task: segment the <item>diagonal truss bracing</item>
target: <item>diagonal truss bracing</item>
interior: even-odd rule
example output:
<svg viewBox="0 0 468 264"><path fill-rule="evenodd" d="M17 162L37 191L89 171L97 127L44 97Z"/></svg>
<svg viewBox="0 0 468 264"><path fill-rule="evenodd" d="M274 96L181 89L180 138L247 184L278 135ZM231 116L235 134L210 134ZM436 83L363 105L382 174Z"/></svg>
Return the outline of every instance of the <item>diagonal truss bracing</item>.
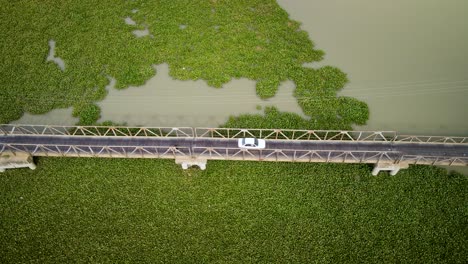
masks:
<svg viewBox="0 0 468 264"><path fill-rule="evenodd" d="M333 141L386 142L422 143L462 144L468 144L468 137L427 136L413 135L398 135L393 131L352 131L330 130L302 130L280 129L252 129L230 128L194 128L196 138L242 138L249 137L265 139L284 140L312 140Z"/></svg>
<svg viewBox="0 0 468 264"><path fill-rule="evenodd" d="M468 137L425 136L405 135L398 135L393 131L352 131L330 130L303 130L281 129L253 129L231 128L203 128L181 127L177 128L171 127L136 127L114 126L68 126L46 125L32 125L4 124L0 126L0 135L46 135L69 136L126 137L171 137L202 138L242 138L249 137L265 139L284 140L309 140L342 141L356 141L422 143L463 144L468 144Z"/></svg>
<svg viewBox="0 0 468 264"><path fill-rule="evenodd" d="M105 126L66 126L44 125L27 125L5 124L0 126L0 134L7 135L34 135L38 136L43 135L70 136L84 136L107 137L118 137L116 136L125 137L187 137L189 138L194 137L194 130L190 127L181 127L177 128L169 127L131 127L115 126L111 127Z"/></svg>
<svg viewBox="0 0 468 264"><path fill-rule="evenodd" d="M268 129L210 128L133 127L73 126L19 125L0 125L0 154L5 152L14 153L21 152L36 156L108 157L135 158L174 158L178 157L237 160L311 162L360 163L373 163L447 165L468 166L468 139L464 137L418 136L399 135L391 131L347 131ZM266 149L258 150L238 149L236 139L246 137L262 138L269 142ZM398 151L398 145L418 151ZM432 149L428 152L423 150L428 146ZM356 148L357 145L365 145L365 148ZM449 156L445 151L453 151ZM326 147L316 147L321 144Z"/></svg>
<svg viewBox="0 0 468 264"><path fill-rule="evenodd" d="M186 157L190 157L192 153L190 148L186 147L149 146L98 146L76 145L51 145L17 144L0 144L0 151L15 154L19 152L22 153L27 153L36 156L76 157L99 157L122 158L165 158Z"/></svg>
<svg viewBox="0 0 468 264"><path fill-rule="evenodd" d="M392 131L350 131L328 130L302 130L280 129L252 129L230 128L195 128L195 133L197 138L240 138L251 137L264 139L285 140L331 140L354 141L391 141L396 137L396 133Z"/></svg>

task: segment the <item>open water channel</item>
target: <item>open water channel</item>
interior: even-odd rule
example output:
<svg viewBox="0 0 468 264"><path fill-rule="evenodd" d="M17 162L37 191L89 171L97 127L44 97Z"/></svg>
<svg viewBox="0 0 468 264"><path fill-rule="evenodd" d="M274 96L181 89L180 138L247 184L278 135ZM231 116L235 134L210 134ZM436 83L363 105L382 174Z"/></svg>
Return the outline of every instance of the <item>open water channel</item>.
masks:
<svg viewBox="0 0 468 264"><path fill-rule="evenodd" d="M468 136L468 0L394 0L390 1L378 0L278 0L279 4L289 13L292 19L302 22L302 28L307 31L318 48L324 50L326 54L324 61L313 67L325 64L336 66L348 74L350 82L340 94L357 98L367 103L370 108L370 119L367 125L356 129L383 130L395 130L402 133Z"/></svg>

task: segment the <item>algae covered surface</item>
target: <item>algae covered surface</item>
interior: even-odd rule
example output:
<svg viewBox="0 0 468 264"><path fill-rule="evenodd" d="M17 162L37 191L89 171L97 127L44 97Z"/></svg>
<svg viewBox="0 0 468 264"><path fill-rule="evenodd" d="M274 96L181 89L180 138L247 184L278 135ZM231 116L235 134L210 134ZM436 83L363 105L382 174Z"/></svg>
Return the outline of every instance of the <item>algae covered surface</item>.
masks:
<svg viewBox="0 0 468 264"><path fill-rule="evenodd" d="M116 79L116 88L140 85L154 75L153 64L168 63L171 77L181 80L205 80L210 86L220 87L234 78L248 78L256 81L257 95L264 99L274 96L281 81L292 80L296 85L295 95L305 114L309 115L316 126L325 129L329 128L350 129L352 124L364 124L368 117L367 105L355 99L346 97L336 97L336 91L341 90L347 81L345 73L331 66L315 69L303 67L304 63L320 61L325 53L315 48L307 33L300 28L300 23L289 19L288 14L273 0L239 1L195 1L191 0L165 1L146 0L134 1L89 0L77 1L10 1L0 0L0 12L4 18L0 22L0 50L2 58L0 62L0 124L20 118L24 112L39 114L56 108L75 107L74 114L81 118L81 123L88 124L96 121L96 109L89 105L104 98L106 94L105 86L111 77ZM50 41L55 41L54 55L66 64L64 70L48 58ZM138 30L148 34L138 37L133 33Z"/></svg>
<svg viewBox="0 0 468 264"><path fill-rule="evenodd" d="M379 177L371 176L369 165L210 161L206 171L195 169L183 170L171 160L133 159L51 158L39 158L35 172L28 169L9 170L0 176L0 258L3 263L36 262L106 262L245 263L255 262L268 263L463 263L468 252L467 234L468 218L468 177L458 174L449 174L441 168L413 166L394 177L382 172Z"/></svg>

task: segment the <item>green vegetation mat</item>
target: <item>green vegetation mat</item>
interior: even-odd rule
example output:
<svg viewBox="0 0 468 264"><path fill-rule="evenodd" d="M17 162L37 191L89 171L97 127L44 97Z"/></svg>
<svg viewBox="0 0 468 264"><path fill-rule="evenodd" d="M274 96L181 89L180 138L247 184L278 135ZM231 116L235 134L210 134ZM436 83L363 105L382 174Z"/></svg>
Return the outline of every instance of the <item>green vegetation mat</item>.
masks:
<svg viewBox="0 0 468 264"><path fill-rule="evenodd" d="M53 109L74 106L74 115L80 117L82 125L94 123L99 116L99 108L92 103L103 99L106 94L105 86L111 76L117 80L116 88L124 88L130 85L140 85L154 75L152 64L169 63L171 77L182 80L206 80L212 87L220 87L232 79L244 77L257 81L257 93L262 99L274 96L281 81L290 80L297 84L295 95L304 112L311 117L311 123L320 128L350 129L352 124L364 124L368 118L367 105L349 97L336 97L336 93L347 82L346 75L336 68L328 66L317 69L305 68L302 64L321 60L324 53L316 49L305 31L301 30L298 22L289 19L287 13L273 0L226 1L186 0L146 0L126 1L104 0L50 0L38 1L30 0L14 1L0 0L0 14L4 17L0 21L0 102L0 124L20 118L25 111L36 114L43 113ZM55 56L64 59L65 71L61 70L53 61L46 61L49 53L49 40L56 41ZM148 29L149 35L137 38L131 31ZM136 25L129 25L124 22L127 17L134 21Z"/></svg>
<svg viewBox="0 0 468 264"><path fill-rule="evenodd" d="M394 176L383 173L378 177L370 176L370 167L366 165L306 164L255 162L232 162L210 161L206 172L195 169L184 171L171 160L92 159L84 158L39 158L37 171L27 169L9 170L0 176L0 262L5 263L32 262L42 263L97 262L201 263L210 262L248 263L252 262L299 263L387 262L398 263L464 263L468 252L467 228L468 224L468 177L457 174L448 174L440 168L415 166Z"/></svg>
<svg viewBox="0 0 468 264"><path fill-rule="evenodd" d="M468 254L468 179L435 167L412 167L394 176L370 177L370 166L364 165L271 163L209 161L207 171L192 169L185 172L171 160L151 160L39 158L36 171L26 169L10 170L0 175L0 263L43 262L174 262L187 263L222 262L292 262L378 262L426 263L431 262L464 263ZM274 96L280 83L289 79L296 84L295 97L310 121L291 113L283 113L272 107L265 108L265 115L243 115L231 118L224 126L257 128L350 129L352 124L364 124L368 118L367 105L352 98L335 96L347 81L346 74L330 66L314 69L303 67L303 63L322 60L324 53L315 49L307 34L272 0L227 1L153 0L118 1L112 0L28 0L14 1L0 0L0 124L20 118L24 112L39 114L57 108L73 106L81 124L92 124L99 118L100 110L94 103L106 97L105 87L111 76L117 80L117 88L140 85L154 75L153 64L169 63L172 78L184 80L204 79L212 87L220 87L231 79L244 77L257 81L257 93L262 99ZM65 61L64 71L48 59L50 39L56 42L55 55ZM131 31L146 29L150 35L138 38ZM123 20L130 16L137 25L127 25Z"/></svg>

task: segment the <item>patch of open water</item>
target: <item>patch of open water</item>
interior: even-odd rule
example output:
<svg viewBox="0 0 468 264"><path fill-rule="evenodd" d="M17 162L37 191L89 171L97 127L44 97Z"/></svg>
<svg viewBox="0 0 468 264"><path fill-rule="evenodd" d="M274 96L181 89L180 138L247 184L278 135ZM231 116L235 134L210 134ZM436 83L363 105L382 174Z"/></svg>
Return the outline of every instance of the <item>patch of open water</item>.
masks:
<svg viewBox="0 0 468 264"><path fill-rule="evenodd" d="M157 74L142 86L119 90L109 87L107 98L97 104L102 108L102 117L100 121L110 120L131 125L160 126L201 126L214 127L226 122L229 116L247 113L263 113L264 106L275 106L282 111L293 112L307 118L292 95L295 88L294 83L289 81L282 83L276 96L268 100L263 100L257 97L255 89L256 82L245 78L232 80L219 89L208 86L205 81L182 81L172 79L169 75L169 68L167 64L162 64L155 67ZM262 110L258 110L256 106L261 106Z"/></svg>
<svg viewBox="0 0 468 264"><path fill-rule="evenodd" d="M60 57L56 57L55 54L55 50L56 44L55 40L51 39L48 43L49 43L49 48L50 48L48 56L46 59L46 61L51 61L55 63L62 71L65 71L65 62Z"/></svg>
<svg viewBox="0 0 468 264"><path fill-rule="evenodd" d="M39 115L29 114L31 113L26 113L19 119L9 123L16 124L30 124L57 125L72 126L76 124L79 120L78 118L72 117L73 108L72 107L68 108L60 109L55 109L47 113Z"/></svg>
<svg viewBox="0 0 468 264"><path fill-rule="evenodd" d="M323 62L311 64L315 67L326 65L336 66L348 74L350 82L340 94L357 98L367 103L370 109L370 118L367 125L355 129L372 130L395 130L402 133L414 134L468 136L468 75L468 1L450 0L397 0L391 1L357 0L353 1L343 0L278 0L279 4L290 14L290 18L302 22L301 28L309 33L317 48L325 50L326 55Z"/></svg>

